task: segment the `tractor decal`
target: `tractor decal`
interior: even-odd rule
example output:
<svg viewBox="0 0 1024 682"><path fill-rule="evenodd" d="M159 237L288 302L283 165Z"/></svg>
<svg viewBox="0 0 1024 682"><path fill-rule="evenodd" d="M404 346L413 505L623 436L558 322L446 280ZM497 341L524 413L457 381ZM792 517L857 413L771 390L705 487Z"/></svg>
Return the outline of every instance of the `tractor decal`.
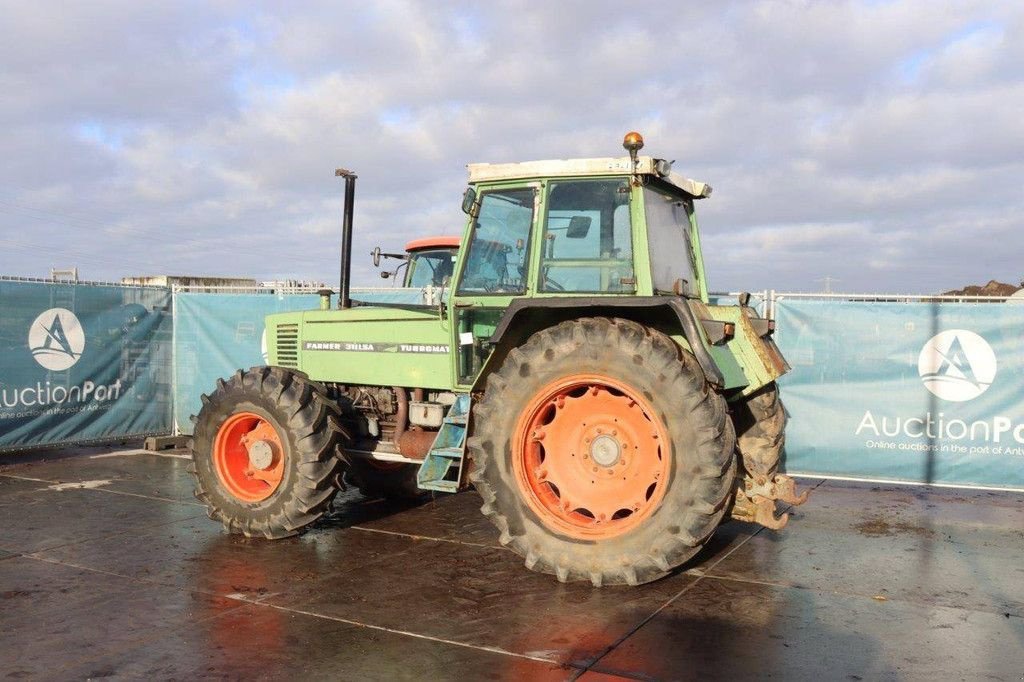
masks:
<svg viewBox="0 0 1024 682"><path fill-rule="evenodd" d="M311 351L368 352L434 354L446 354L450 352L449 345L429 344L375 343L361 342L309 341L304 341L302 350Z"/></svg>

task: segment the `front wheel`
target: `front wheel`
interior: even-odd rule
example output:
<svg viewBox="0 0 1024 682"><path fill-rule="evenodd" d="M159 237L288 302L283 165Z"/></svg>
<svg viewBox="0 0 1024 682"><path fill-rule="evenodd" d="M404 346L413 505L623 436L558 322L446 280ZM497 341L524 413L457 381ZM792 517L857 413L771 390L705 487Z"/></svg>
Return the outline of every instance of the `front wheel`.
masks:
<svg viewBox="0 0 1024 682"><path fill-rule="evenodd" d="M230 532L273 539L295 535L320 517L327 509L336 492L335 477L341 464L336 452L342 432L337 421L337 407L314 384L300 374L276 367L257 367L217 382L217 389L203 399L203 406L197 418L190 446L193 462L190 470L196 477L195 497L206 505L211 519L220 520Z"/></svg>
<svg viewBox="0 0 1024 682"><path fill-rule="evenodd" d="M488 378L484 396L475 409L475 435L467 442L473 465L470 478L484 499L483 511L501 531L500 541L522 555L529 569L555 574L560 581L588 579L595 585L646 582L662 577L694 555L710 537L723 516L736 471L735 437L723 397L709 387L695 359L663 334L624 319L586 318L566 322L534 334L523 346L511 350L501 367Z"/></svg>

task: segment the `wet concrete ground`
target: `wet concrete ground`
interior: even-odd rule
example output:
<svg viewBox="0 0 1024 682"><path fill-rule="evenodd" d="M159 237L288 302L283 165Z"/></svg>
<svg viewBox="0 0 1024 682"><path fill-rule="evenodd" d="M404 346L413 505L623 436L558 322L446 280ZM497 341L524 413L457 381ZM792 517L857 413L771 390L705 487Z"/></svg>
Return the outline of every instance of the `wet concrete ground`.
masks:
<svg viewBox="0 0 1024 682"><path fill-rule="evenodd" d="M225 535L194 500L184 454L95 448L55 453L0 468L0 677L58 679L557 679L609 680L614 679L1024 679L1024 496L1019 494L805 481L815 492L780 534L737 523L725 524L698 559L670 578L637 588L593 588L588 584L563 584L525 569L520 558L501 548L472 491L401 508L351 492L340 495L335 512L304 536L272 543Z"/></svg>

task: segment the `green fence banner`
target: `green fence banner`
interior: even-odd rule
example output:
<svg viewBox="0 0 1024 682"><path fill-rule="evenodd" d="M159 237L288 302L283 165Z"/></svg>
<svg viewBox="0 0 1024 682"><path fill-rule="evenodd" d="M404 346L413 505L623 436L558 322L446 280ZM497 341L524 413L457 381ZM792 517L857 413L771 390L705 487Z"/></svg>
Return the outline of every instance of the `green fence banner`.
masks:
<svg viewBox="0 0 1024 682"><path fill-rule="evenodd" d="M171 298L168 289L0 280L0 450L14 450L47 444L74 443L170 432L171 425Z"/></svg>
<svg viewBox="0 0 1024 682"><path fill-rule="evenodd" d="M213 391L217 378L228 377L237 370L266 364L265 316L272 313L319 308L319 297L315 294L196 293L174 292L175 319L174 342L174 416L176 431L189 435L192 431L191 417L201 410L201 395Z"/></svg>
<svg viewBox="0 0 1024 682"><path fill-rule="evenodd" d="M776 300L777 342L794 370L779 381L788 416L785 468L790 472L851 478L1024 489L1024 306L1007 303L899 302L786 299Z"/></svg>

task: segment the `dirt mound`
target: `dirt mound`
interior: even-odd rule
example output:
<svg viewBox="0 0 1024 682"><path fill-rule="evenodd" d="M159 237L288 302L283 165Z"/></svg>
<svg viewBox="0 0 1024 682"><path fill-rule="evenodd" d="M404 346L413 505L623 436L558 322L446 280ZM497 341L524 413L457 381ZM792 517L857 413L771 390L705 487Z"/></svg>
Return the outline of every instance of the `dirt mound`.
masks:
<svg viewBox="0 0 1024 682"><path fill-rule="evenodd" d="M967 286L961 289L943 292L943 295L952 296L1009 296L1018 291L1022 287L1000 282L991 279L988 283L982 286L972 285Z"/></svg>

